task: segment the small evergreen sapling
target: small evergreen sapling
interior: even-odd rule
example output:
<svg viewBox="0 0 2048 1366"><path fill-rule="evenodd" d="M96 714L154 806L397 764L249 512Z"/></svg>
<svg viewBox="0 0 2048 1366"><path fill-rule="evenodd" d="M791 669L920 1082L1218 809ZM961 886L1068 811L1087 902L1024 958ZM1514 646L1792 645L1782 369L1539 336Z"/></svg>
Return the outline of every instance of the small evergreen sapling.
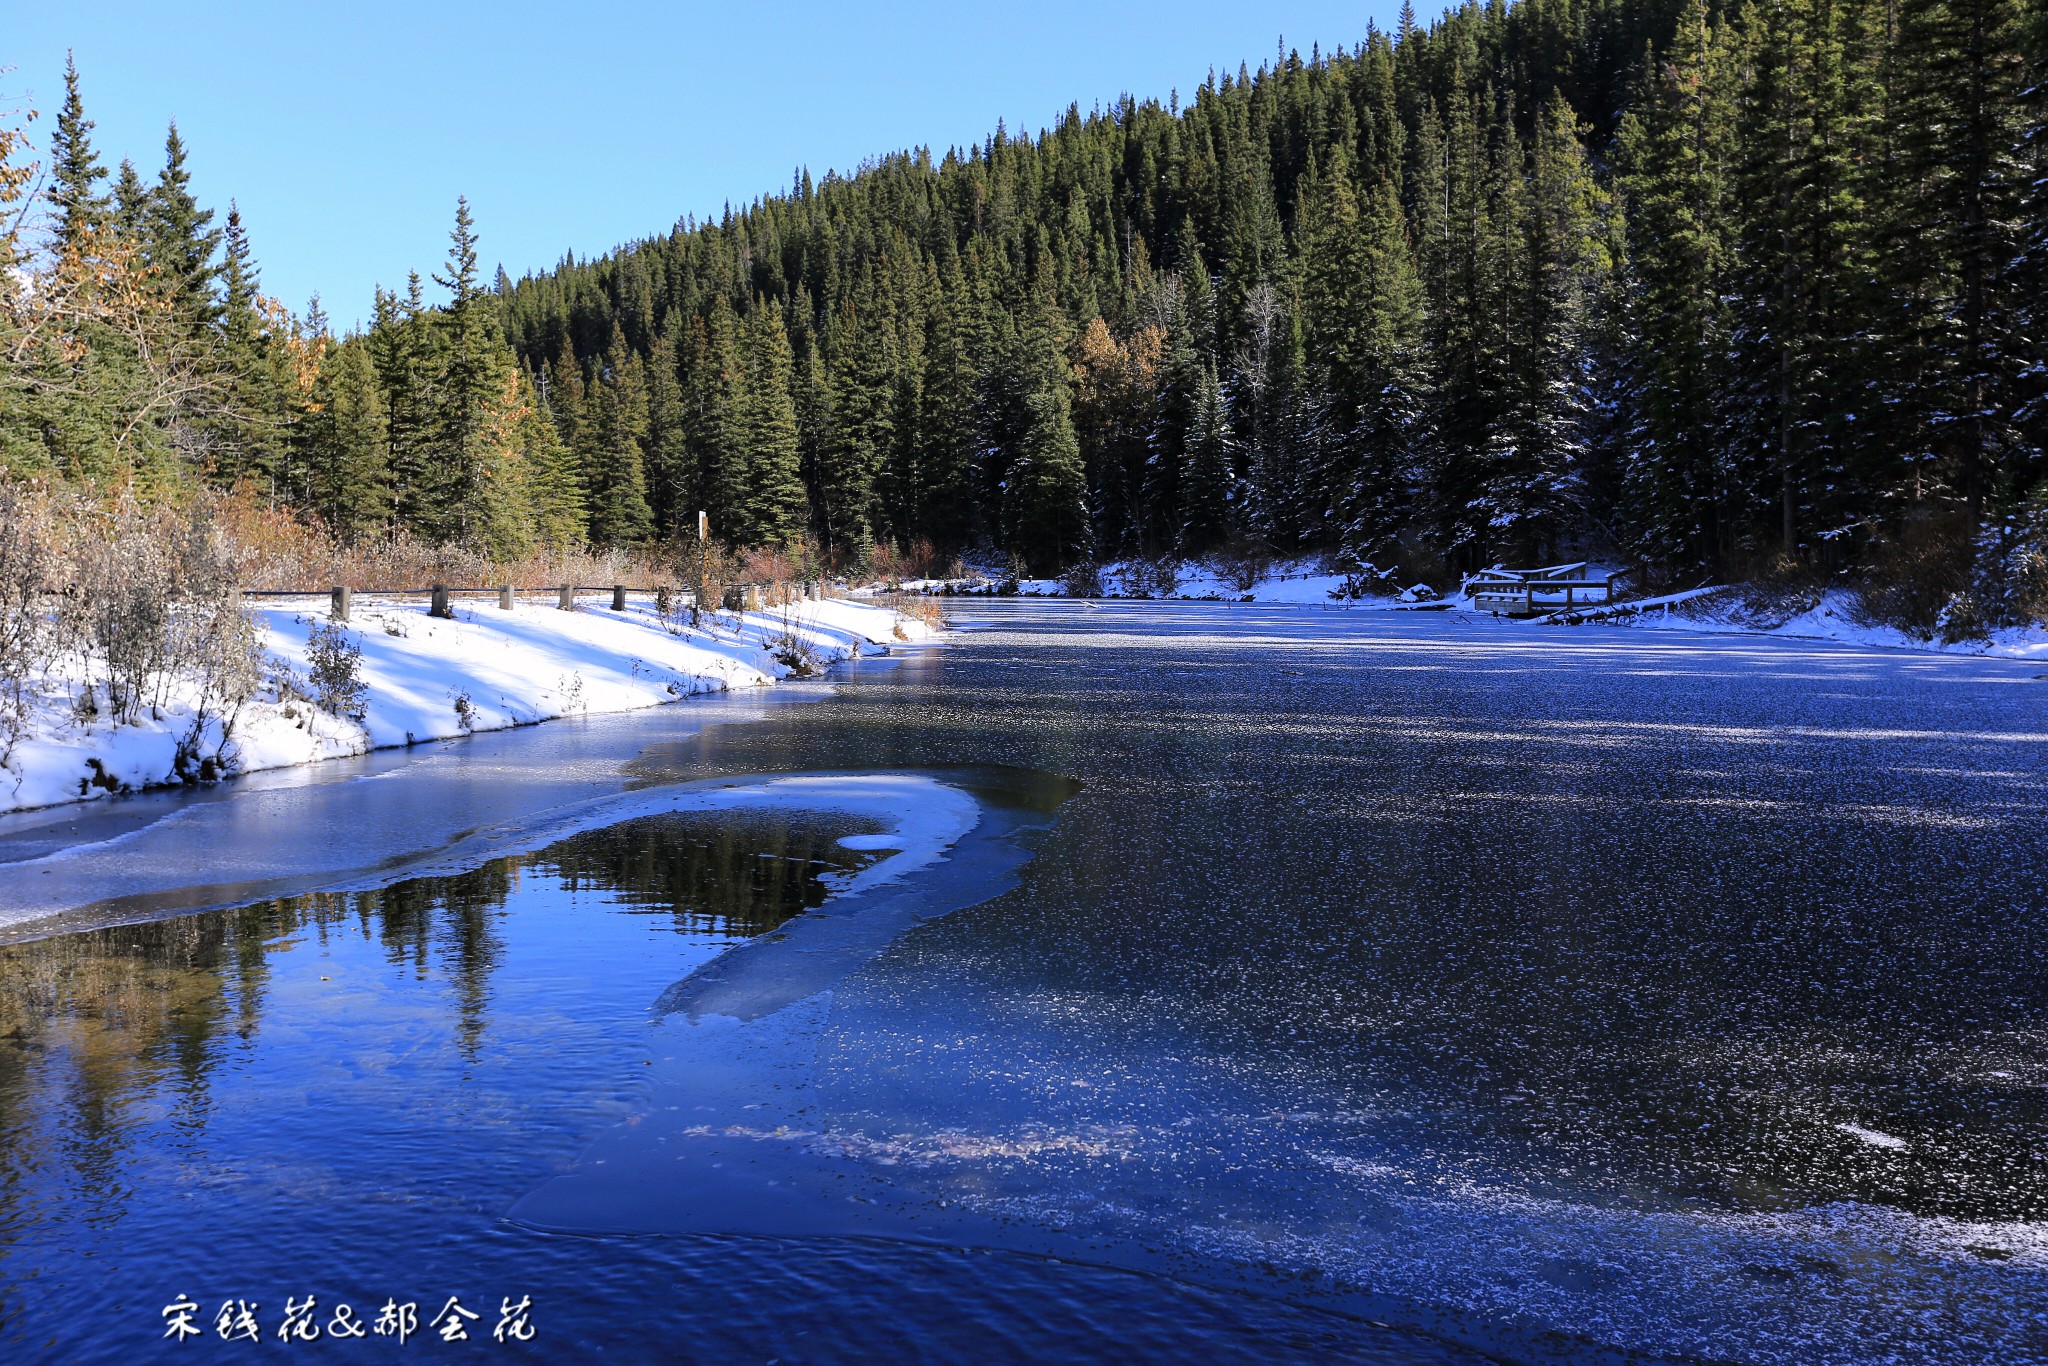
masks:
<svg viewBox="0 0 2048 1366"><path fill-rule="evenodd" d="M316 622L310 631L308 642L308 679L320 708L341 718L360 723L367 714L368 688L360 673L361 649L347 631L334 622Z"/></svg>

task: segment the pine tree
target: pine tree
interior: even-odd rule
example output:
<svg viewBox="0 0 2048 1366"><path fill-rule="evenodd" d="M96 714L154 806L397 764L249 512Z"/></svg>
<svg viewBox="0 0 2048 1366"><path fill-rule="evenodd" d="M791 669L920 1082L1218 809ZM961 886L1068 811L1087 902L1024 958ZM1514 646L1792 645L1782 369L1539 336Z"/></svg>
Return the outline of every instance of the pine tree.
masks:
<svg viewBox="0 0 2048 1366"><path fill-rule="evenodd" d="M1204 363L1196 388L1191 421L1183 453L1184 468L1180 478L1183 513L1180 547L1187 553L1200 554L1225 543L1237 529L1236 516L1241 497L1237 484L1235 441L1220 381L1214 363Z"/></svg>
<svg viewBox="0 0 2048 1366"><path fill-rule="evenodd" d="M385 403L367 345L353 337L328 351L316 382L311 410L298 436L304 447L303 463L309 474L312 509L335 531L345 537L360 537L383 530L391 516L388 437Z"/></svg>
<svg viewBox="0 0 2048 1366"><path fill-rule="evenodd" d="M211 227L213 211L200 209L190 191L185 146L173 121L166 136L164 168L147 198L141 229L155 284L187 327L195 334L215 323L221 315L213 287L219 270L213 259L221 244L223 233Z"/></svg>
<svg viewBox="0 0 2048 1366"><path fill-rule="evenodd" d="M748 314L745 332L746 375L735 423L740 444L746 452L750 480L735 520L743 544L785 544L802 533L809 519L801 473L801 443L792 391L793 357L780 305L758 301Z"/></svg>
<svg viewBox="0 0 2048 1366"><path fill-rule="evenodd" d="M589 492L591 539L601 545L629 544L647 539L653 533L653 515L646 496L645 453L649 430L646 383L642 361L626 343L622 329L615 323L611 347L607 350L608 368L595 385L595 444L585 476Z"/></svg>
<svg viewBox="0 0 2048 1366"><path fill-rule="evenodd" d="M522 422L519 438L528 503L532 513L534 539L543 546L558 553L584 547L590 536L584 484L577 460L543 389L522 377ZM558 394L561 390L550 384L549 390Z"/></svg>
<svg viewBox="0 0 2048 1366"><path fill-rule="evenodd" d="M650 504L657 534L672 536L695 536L695 472L689 447L685 398L682 386L674 315L663 323L645 367L647 390L648 428L646 465Z"/></svg>
<svg viewBox="0 0 2048 1366"><path fill-rule="evenodd" d="M1072 422L1070 393L1064 383L1050 381L1027 400L1031 419L1012 469L1006 493L1006 541L1037 575L1054 575L1089 555L1090 543L1085 470Z"/></svg>
<svg viewBox="0 0 2048 1366"><path fill-rule="evenodd" d="M458 198L445 274L433 277L451 296L438 321L441 340L429 452L423 464L422 494L414 514L419 528L435 539L508 545L514 518L508 510L519 498L513 437L517 391L511 360L497 332L494 300L480 287L476 235L466 198Z"/></svg>
<svg viewBox="0 0 2048 1366"><path fill-rule="evenodd" d="M53 140L47 197L55 217L54 234L58 252L80 258L93 255L92 235L105 225L111 205L98 184L107 177L90 140L95 124L84 116L78 71L68 51L65 72L65 97Z"/></svg>
<svg viewBox="0 0 2048 1366"><path fill-rule="evenodd" d="M1627 385L1632 447L1624 474L1625 512L1639 555L1674 579L1693 582L1722 573L1728 548L1723 527L1728 496L1721 417L1717 397L1729 326L1723 303L1728 257L1725 195L1731 116L1726 34L1710 24L1701 0L1689 0L1669 54L1620 128L1620 185L1629 209L1633 291L1627 305L1633 337Z"/></svg>

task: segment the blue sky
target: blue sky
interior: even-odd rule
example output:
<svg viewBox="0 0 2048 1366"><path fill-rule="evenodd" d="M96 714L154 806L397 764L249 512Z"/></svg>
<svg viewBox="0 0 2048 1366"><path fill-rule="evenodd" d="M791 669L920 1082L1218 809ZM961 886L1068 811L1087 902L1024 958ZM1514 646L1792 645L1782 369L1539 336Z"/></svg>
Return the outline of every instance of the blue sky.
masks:
<svg viewBox="0 0 2048 1366"><path fill-rule="evenodd" d="M1207 73L1270 57L1283 34L1290 47L1350 45L1398 13L1398 2L1135 0L996 5L763 3L407 4L89 3L11 6L0 61L17 69L0 81L1 108L32 96L45 146L62 93L64 50L75 49L98 146L110 170L126 155L150 178L160 165L165 121L176 116L190 148L195 190L211 206L238 199L269 291L299 309L316 289L340 324L366 316L372 287L439 264L457 193L471 198L486 260L517 275L552 264L568 249L585 256L788 185L795 167L848 170L880 151L978 142L1000 119L1035 132L1075 101L1085 110L1127 90L1141 97L1191 92Z"/></svg>

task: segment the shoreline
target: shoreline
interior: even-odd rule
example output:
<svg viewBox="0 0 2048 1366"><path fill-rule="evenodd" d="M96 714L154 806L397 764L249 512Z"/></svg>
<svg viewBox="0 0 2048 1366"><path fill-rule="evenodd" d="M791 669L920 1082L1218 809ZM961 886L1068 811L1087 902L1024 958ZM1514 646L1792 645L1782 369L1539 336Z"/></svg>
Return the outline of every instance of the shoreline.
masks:
<svg viewBox="0 0 2048 1366"><path fill-rule="evenodd" d="M460 604L451 618L432 618L425 603L359 601L345 632L360 654L364 707L359 721L322 709L307 699L308 635L328 620L324 594L270 600L251 608L269 668L259 692L224 718L199 715L191 687L174 683L163 706L127 726L77 716L76 699L85 679L53 669L32 701L28 727L0 776L0 815L13 815L146 791L215 785L241 776L584 715L625 712L817 674L846 659L887 654L892 645L931 639L933 629L888 607L834 598L742 613L706 613L698 628L660 617L645 601L630 601L623 612L585 606L571 612L529 601L512 610ZM213 775L192 779L179 771L195 752L214 766Z"/></svg>

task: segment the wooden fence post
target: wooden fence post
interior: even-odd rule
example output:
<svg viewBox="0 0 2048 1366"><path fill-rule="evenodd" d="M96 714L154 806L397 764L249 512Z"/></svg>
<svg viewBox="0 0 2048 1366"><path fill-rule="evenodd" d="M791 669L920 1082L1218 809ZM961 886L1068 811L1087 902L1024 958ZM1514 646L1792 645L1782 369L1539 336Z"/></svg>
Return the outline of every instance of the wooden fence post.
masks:
<svg viewBox="0 0 2048 1366"><path fill-rule="evenodd" d="M558 604L559 611L575 611L575 591L573 586L565 585L559 589Z"/></svg>
<svg viewBox="0 0 2048 1366"><path fill-rule="evenodd" d="M446 585L436 584L432 586L432 597L429 615L441 618L452 619L453 613L450 604L449 593Z"/></svg>
<svg viewBox="0 0 2048 1366"><path fill-rule="evenodd" d="M351 589L344 585L336 585L331 588L330 601L330 615L333 620L346 623L350 620L351 604Z"/></svg>
<svg viewBox="0 0 2048 1366"><path fill-rule="evenodd" d="M625 585L614 585L611 611L622 612L626 607L626 595L627 591Z"/></svg>
<svg viewBox="0 0 2048 1366"><path fill-rule="evenodd" d="M500 593L499 606L501 610L510 611L514 609L514 591L510 584L502 587Z"/></svg>

